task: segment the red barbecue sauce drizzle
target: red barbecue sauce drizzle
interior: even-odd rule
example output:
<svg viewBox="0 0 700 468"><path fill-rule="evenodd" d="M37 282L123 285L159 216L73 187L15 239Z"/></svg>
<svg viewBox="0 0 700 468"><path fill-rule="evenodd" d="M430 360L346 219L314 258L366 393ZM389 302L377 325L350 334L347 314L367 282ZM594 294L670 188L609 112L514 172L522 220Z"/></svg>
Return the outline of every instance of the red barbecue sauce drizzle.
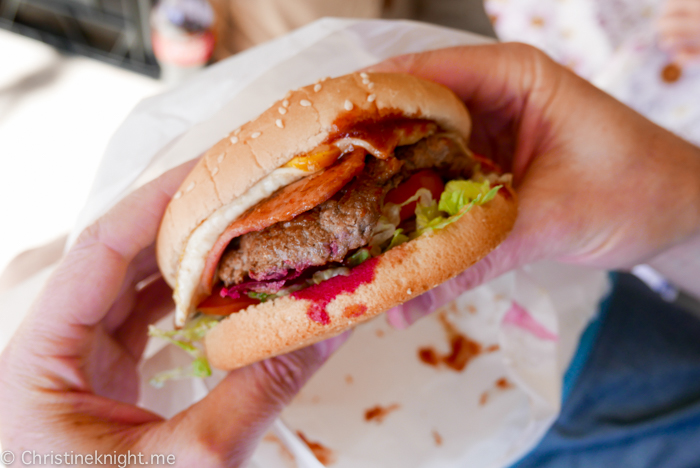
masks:
<svg viewBox="0 0 700 468"><path fill-rule="evenodd" d="M348 137L363 139L388 157L398 143L402 135L427 134L431 128L437 128L434 123L426 119L418 119L402 117L398 113L394 115L385 115L379 120L372 119L354 123L352 118L344 119L339 119L334 122L335 131L328 138L329 142Z"/></svg>
<svg viewBox="0 0 700 468"><path fill-rule="evenodd" d="M373 281L379 258L375 257L364 262L351 270L349 276L337 276L305 289L294 292L290 295L295 299L300 300L308 300L312 302L307 311L307 316L315 322L324 325L330 324L330 317L326 309L327 305L340 294L345 293L353 293L362 285Z"/></svg>

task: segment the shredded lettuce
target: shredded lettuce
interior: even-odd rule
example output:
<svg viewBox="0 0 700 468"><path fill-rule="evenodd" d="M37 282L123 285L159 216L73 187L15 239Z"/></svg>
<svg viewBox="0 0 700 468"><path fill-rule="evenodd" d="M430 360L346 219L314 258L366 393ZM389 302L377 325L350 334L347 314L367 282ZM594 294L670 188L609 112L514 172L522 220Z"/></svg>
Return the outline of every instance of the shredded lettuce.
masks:
<svg viewBox="0 0 700 468"><path fill-rule="evenodd" d="M414 238L426 233L441 229L457 221L475 205L482 205L493 199L502 185L491 188L488 179L481 182L476 182L469 180L454 180L448 182L438 204L432 200L426 204L423 198L418 200L416 211L416 222L417 228L412 237ZM445 217L440 213L445 213L450 216Z"/></svg>
<svg viewBox="0 0 700 468"><path fill-rule="evenodd" d="M315 272L311 279L311 283L316 284L320 283L336 276L349 276L350 272L349 268L345 267L340 267L336 268L332 268Z"/></svg>
<svg viewBox="0 0 700 468"><path fill-rule="evenodd" d="M150 379L149 383L156 388L162 388L166 381L171 380L191 378L204 378L210 376L212 372L206 357L201 357L194 360L190 366L173 369L166 371L160 372Z"/></svg>
<svg viewBox="0 0 700 468"><path fill-rule="evenodd" d="M370 250L366 248L362 248L358 250L353 254L349 257L347 262L348 266L353 267L359 265L370 258L371 258Z"/></svg>
<svg viewBox="0 0 700 468"><path fill-rule="evenodd" d="M464 207L473 203L481 205L493 199L501 186L498 186L491 189L489 181L485 180L481 183L474 182L469 180L454 180L447 183L444 191L441 196L438 209L453 216L460 212Z"/></svg>
<svg viewBox="0 0 700 468"><path fill-rule="evenodd" d="M400 204L386 203L383 208L382 213L376 226L369 244L371 256L376 256L409 240L426 233L441 229L457 221L475 205L481 205L493 199L501 186L491 188L488 179L478 183L471 180L452 180L447 183L439 201L434 200L431 192L425 188L418 189L414 195ZM397 228L401 221L399 215L401 208L416 201L416 230L410 233L405 233L403 229Z"/></svg>
<svg viewBox="0 0 700 468"><path fill-rule="evenodd" d="M200 343L208 331L218 324L219 320L218 318L203 315L191 321L183 329L169 331L161 330L151 325L148 334L153 337L164 339L186 351L194 360L190 366L162 372L155 375L150 381L151 385L161 388L167 380L194 377L204 378L211 375L211 369L205 355Z"/></svg>
<svg viewBox="0 0 700 468"><path fill-rule="evenodd" d="M277 296L278 295L274 294L259 292L249 291L247 294L249 298L260 300L261 302L265 302L273 298L273 299L277 297Z"/></svg>
<svg viewBox="0 0 700 468"><path fill-rule="evenodd" d="M408 236L403 234L404 229L400 228L395 231L390 243L386 249L387 250L389 250L401 244L410 240Z"/></svg>
<svg viewBox="0 0 700 468"><path fill-rule="evenodd" d="M392 222L383 214L382 214L374 228L373 235L368 245L370 249L370 253L374 256L379 255L382 251L381 246L394 237L395 232L400 221Z"/></svg>
<svg viewBox="0 0 700 468"><path fill-rule="evenodd" d="M271 296L271 299L275 299L279 297L285 296L290 294L293 292L303 289L304 285L302 284L295 284L281 289L273 296Z"/></svg>
<svg viewBox="0 0 700 468"><path fill-rule="evenodd" d="M419 188L413 196L406 200L398 206L400 208L409 204L413 202L418 202L419 206L421 204L426 206L430 205L433 199L432 194L429 189L423 188Z"/></svg>

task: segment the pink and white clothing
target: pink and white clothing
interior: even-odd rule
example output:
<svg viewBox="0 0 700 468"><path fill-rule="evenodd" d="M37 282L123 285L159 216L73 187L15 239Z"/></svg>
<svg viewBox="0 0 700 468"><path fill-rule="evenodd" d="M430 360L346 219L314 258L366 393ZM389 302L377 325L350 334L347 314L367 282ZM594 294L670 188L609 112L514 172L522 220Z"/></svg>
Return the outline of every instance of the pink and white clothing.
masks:
<svg viewBox="0 0 700 468"><path fill-rule="evenodd" d="M655 25L664 0L486 0L486 9L501 40L525 42L544 50L555 60L587 79L652 120L695 144L700 146L700 62L682 67L672 63L671 56L659 48Z"/></svg>

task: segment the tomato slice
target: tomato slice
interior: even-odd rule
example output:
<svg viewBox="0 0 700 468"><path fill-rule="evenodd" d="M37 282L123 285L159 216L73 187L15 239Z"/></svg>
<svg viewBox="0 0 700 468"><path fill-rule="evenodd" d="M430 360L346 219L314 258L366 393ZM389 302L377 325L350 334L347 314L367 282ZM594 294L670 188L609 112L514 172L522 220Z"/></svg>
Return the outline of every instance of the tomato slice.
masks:
<svg viewBox="0 0 700 468"><path fill-rule="evenodd" d="M212 294L198 305L197 310L203 314L212 315L230 315L243 309L251 305L260 304L260 300L251 298L247 296L243 296L238 298L222 297L220 293L222 286L218 285L214 290Z"/></svg>
<svg viewBox="0 0 700 468"><path fill-rule="evenodd" d="M440 176L433 170L427 169L418 172L414 174L394 189L388 192L384 201L396 204L401 204L414 195L421 188L426 188L431 192L433 199L438 200L444 190L445 186ZM417 201L409 204L401 208L400 217L402 221L410 218L415 215Z"/></svg>

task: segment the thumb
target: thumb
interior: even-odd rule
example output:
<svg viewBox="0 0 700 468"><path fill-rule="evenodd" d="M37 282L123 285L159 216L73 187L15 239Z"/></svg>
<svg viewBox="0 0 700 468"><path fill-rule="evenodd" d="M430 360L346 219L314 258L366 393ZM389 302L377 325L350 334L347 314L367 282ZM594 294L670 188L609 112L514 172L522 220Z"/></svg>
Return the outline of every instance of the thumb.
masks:
<svg viewBox="0 0 700 468"><path fill-rule="evenodd" d="M350 335L346 333L285 355L277 356L231 372L207 397L158 427L155 444L160 452L177 454L177 462L183 466L238 466L249 458L262 437L284 408L327 359Z"/></svg>

